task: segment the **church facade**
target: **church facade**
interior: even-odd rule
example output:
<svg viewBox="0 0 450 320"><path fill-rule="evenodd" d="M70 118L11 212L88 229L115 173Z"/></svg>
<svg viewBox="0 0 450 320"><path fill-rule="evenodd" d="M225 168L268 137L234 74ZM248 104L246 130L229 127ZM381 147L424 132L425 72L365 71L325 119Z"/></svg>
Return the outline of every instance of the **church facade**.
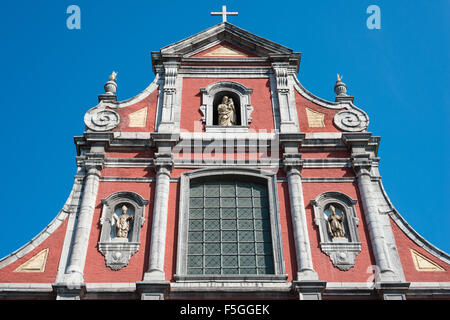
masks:
<svg viewBox="0 0 450 320"><path fill-rule="evenodd" d="M339 76L334 87L335 101L325 101L306 90L297 78L302 54L224 22L151 54L155 80L141 93L127 101L117 101L116 73L111 75L97 106L87 111L84 119L86 131L75 138L77 169L73 188L63 208L49 225L26 245L0 260L0 299L391 299L450 299L450 256L429 243L414 230L395 209L384 189L378 167L380 160L377 154L381 139L369 132L369 116L356 106Z"/></svg>

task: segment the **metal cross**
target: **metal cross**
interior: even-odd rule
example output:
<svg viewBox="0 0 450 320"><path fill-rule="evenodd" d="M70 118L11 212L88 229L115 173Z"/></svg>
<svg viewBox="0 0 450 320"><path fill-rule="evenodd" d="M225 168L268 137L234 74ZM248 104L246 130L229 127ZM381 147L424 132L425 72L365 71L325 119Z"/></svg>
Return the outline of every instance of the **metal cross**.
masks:
<svg viewBox="0 0 450 320"><path fill-rule="evenodd" d="M222 12L211 12L211 15L214 16L222 16L223 22L227 22L227 15L234 16L238 16L238 12L227 12L226 9L226 5L223 5L222 8Z"/></svg>

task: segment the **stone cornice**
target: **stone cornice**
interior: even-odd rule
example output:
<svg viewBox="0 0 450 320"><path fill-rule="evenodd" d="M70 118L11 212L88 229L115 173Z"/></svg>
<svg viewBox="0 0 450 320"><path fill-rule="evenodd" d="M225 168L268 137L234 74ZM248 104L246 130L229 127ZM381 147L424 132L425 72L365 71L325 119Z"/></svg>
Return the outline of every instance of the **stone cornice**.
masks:
<svg viewBox="0 0 450 320"><path fill-rule="evenodd" d="M290 172L294 169L298 171L298 174L302 169L304 164L304 160L301 158L301 154L297 153L287 153L283 155L282 165L283 164L284 171L288 173Z"/></svg>

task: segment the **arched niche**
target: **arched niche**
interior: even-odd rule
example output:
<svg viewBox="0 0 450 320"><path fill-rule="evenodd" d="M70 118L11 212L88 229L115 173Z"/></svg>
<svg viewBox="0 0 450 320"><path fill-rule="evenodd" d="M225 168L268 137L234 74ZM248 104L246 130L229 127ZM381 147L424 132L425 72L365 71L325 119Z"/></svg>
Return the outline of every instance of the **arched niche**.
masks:
<svg viewBox="0 0 450 320"><path fill-rule="evenodd" d="M356 213L356 201L345 194L339 192L330 191L321 194L311 201L314 214L314 221L319 230L320 244L321 250L329 256L334 266L344 271L348 270L354 266L355 259L361 250L361 243L359 239L357 228L359 223ZM331 231L331 211L333 211L339 219L338 223L344 230L343 234L335 233Z"/></svg>
<svg viewBox="0 0 450 320"><path fill-rule="evenodd" d="M114 270L119 270L127 265L132 255L136 253L140 246L140 231L145 221L145 207L149 202L136 193L127 191L121 191L113 194L102 200L103 205L102 214L100 219L101 231L100 240L98 244L98 249L105 257L106 265ZM125 236L122 230L119 236L116 226L122 214L126 214L124 218L129 226ZM123 208L127 208L125 213Z"/></svg>
<svg viewBox="0 0 450 320"><path fill-rule="evenodd" d="M200 89L202 96L202 103L200 110L203 116L202 120L205 124L206 132L248 132L249 125L252 121L251 114L253 111L250 100L250 96L253 90L251 88L247 88L239 83L231 81L219 81L209 85L205 88ZM235 124L230 126L220 126L218 122L218 112L217 108L221 103L224 96L232 97L235 108Z"/></svg>

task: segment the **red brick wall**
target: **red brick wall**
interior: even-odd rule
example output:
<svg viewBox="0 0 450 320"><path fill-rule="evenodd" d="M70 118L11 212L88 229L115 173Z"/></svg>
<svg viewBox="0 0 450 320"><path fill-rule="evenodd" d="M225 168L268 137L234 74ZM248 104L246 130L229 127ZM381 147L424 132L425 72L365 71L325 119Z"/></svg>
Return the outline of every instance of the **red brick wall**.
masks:
<svg viewBox="0 0 450 320"><path fill-rule="evenodd" d="M141 281L144 273L148 267L148 250L150 243L151 223L152 219L154 192L154 183L118 182L101 182L99 188L98 196L93 218L93 223L90 236L85 268L85 282L99 283L102 282L132 282ZM100 219L102 212L102 205L101 200L118 191L128 191L137 193L149 202L145 209L145 215L146 219L140 231L140 246L139 251L132 256L128 265L118 271L114 271L106 266L104 257L98 250L97 245L100 239L101 230ZM140 168L132 168L128 169L122 168L106 168L103 172L103 176L107 175L114 176L128 176L141 177L145 176L145 171Z"/></svg>
<svg viewBox="0 0 450 320"><path fill-rule="evenodd" d="M67 227L68 219L66 216L65 221L45 240L37 247L23 257L1 269L0 270L0 283L51 283L55 282L62 248ZM17 268L24 263L46 248L49 248L46 264L44 272L31 272L33 273L25 272L12 272Z"/></svg>
<svg viewBox="0 0 450 320"><path fill-rule="evenodd" d="M141 101L129 106L122 108L121 107L118 111L121 119L119 127L114 131L135 132L151 132L155 131L155 123L157 106L158 100L158 95L159 91L158 88ZM134 112L135 112L144 108L147 108L147 113L146 126L141 128L129 127L129 115Z"/></svg>
<svg viewBox="0 0 450 320"><path fill-rule="evenodd" d="M334 115L341 110L339 110L326 108L319 105L304 98L301 94L294 90L297 110L297 114L299 119L300 131L303 132L342 132L337 128L336 128L333 122ZM325 127L316 127L310 128L308 124L307 116L306 112L306 108L316 111L325 115L324 117Z"/></svg>
<svg viewBox="0 0 450 320"><path fill-rule="evenodd" d="M358 193L356 183L303 183L303 189L308 228L308 232L311 246L313 265L321 280L325 280L331 282L365 282L373 273L367 273L367 267L375 264L366 223L361 205L361 201ZM329 257L321 251L319 231L314 222L314 213L310 201L314 199L319 195L328 191L335 191L343 193L355 200L357 200L356 211L359 222L357 230L362 245L362 249L355 260L355 266L347 271L342 271L338 268L334 267ZM327 176L334 177L333 173L329 172ZM325 172L330 171L330 169L322 169ZM332 171L337 169L331 169Z"/></svg>
<svg viewBox="0 0 450 320"><path fill-rule="evenodd" d="M395 222L391 218L391 224L394 234L394 236L399 254L405 276L406 281L413 282L450 282L450 265L443 262L423 249L415 243L399 228ZM416 271L410 249L414 250L423 256L445 269L445 271Z"/></svg>

